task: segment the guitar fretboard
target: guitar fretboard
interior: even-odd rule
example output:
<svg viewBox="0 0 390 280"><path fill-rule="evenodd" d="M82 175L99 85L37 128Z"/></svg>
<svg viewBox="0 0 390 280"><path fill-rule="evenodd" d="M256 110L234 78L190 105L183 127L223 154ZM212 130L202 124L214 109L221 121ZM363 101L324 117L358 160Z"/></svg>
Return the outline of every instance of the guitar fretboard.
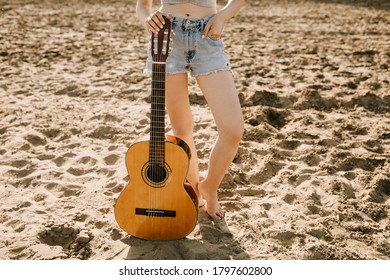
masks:
<svg viewBox="0 0 390 280"><path fill-rule="evenodd" d="M162 166L164 165L165 155L165 64L153 64L152 69L152 81L151 104L151 109L150 132L150 144L149 159L152 166L156 164Z"/></svg>

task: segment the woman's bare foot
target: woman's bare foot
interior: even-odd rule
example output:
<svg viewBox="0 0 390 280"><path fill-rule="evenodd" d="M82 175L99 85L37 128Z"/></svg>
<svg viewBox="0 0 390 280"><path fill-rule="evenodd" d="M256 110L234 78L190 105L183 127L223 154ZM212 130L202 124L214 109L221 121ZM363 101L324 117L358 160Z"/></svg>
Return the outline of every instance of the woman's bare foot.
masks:
<svg viewBox="0 0 390 280"><path fill-rule="evenodd" d="M225 214L220 205L218 201L217 191L212 189L208 187L204 181L198 184L198 189L201 196L202 197L206 200L206 210L209 216L215 221L219 221L223 219Z"/></svg>

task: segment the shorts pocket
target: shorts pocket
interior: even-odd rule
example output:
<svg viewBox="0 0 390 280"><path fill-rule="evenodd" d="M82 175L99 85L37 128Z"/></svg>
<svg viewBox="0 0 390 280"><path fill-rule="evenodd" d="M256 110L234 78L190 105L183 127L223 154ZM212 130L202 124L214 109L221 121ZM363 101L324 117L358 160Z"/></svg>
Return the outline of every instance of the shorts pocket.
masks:
<svg viewBox="0 0 390 280"><path fill-rule="evenodd" d="M214 38L209 35L211 34L207 34L207 36L210 40L215 41L219 41L221 38L222 37Z"/></svg>

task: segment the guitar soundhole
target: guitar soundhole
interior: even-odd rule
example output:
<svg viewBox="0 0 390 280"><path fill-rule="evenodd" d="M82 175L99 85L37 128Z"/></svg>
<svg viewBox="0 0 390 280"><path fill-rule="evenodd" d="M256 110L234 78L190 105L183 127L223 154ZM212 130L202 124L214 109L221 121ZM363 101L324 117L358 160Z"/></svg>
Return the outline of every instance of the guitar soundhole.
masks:
<svg viewBox="0 0 390 280"><path fill-rule="evenodd" d="M155 164L157 165L150 165L147 171L147 175L148 179L154 183L159 183L163 182L166 178L167 177L167 173L164 166L162 166Z"/></svg>
<svg viewBox="0 0 390 280"><path fill-rule="evenodd" d="M165 162L163 166L158 164L149 164L149 162L143 166L142 171L142 175L143 179L149 186L157 188L162 187L164 187L166 182L173 172Z"/></svg>

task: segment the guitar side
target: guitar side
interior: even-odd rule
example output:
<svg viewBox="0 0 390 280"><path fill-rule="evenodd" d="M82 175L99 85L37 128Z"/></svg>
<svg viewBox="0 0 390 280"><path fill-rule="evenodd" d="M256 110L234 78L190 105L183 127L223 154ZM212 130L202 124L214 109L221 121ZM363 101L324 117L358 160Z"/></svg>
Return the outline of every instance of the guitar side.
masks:
<svg viewBox="0 0 390 280"><path fill-rule="evenodd" d="M128 150L126 157L126 165L130 178L130 182L117 199L114 211L117 222L123 230L131 235L142 239L151 240L174 240L182 238L186 236L195 228L197 221L197 199L195 194L190 186L185 186L185 179L187 174L189 163L189 150L187 145L180 139L172 136L167 136L165 143L165 162L167 173L166 179L157 186L152 186L148 180L145 169L148 165L149 159L149 148L150 142L146 140L133 144Z"/></svg>

